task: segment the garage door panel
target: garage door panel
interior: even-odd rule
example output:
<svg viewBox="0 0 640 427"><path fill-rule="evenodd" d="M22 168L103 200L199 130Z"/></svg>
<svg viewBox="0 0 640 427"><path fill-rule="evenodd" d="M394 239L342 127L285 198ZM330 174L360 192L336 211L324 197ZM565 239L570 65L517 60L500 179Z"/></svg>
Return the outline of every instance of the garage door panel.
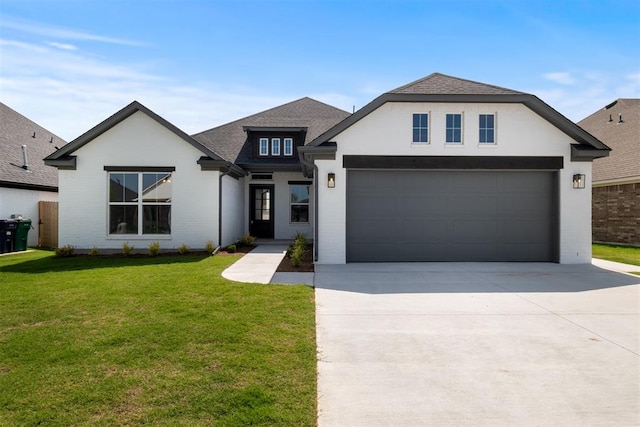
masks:
<svg viewBox="0 0 640 427"><path fill-rule="evenodd" d="M552 261L554 250L554 181L553 172L479 171L415 171L349 170L347 174L347 262L420 261Z"/></svg>

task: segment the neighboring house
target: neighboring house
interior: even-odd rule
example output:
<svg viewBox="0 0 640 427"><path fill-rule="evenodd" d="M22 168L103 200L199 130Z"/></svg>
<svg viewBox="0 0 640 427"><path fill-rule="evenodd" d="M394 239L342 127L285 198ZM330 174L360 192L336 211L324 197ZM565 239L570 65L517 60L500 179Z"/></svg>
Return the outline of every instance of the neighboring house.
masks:
<svg viewBox="0 0 640 427"><path fill-rule="evenodd" d="M39 202L44 201L54 202L58 200L58 172L56 168L45 165L43 159L67 143L48 130L38 125L0 102L0 218L8 218L12 215L21 215L25 218L32 220L33 230L29 232L28 246L37 246L39 233Z"/></svg>
<svg viewBox="0 0 640 427"><path fill-rule="evenodd" d="M613 149L609 157L598 159L593 164L592 196L593 210L592 214L593 242L611 243L640 246L640 99L618 99L579 122L577 124Z"/></svg>
<svg viewBox="0 0 640 427"><path fill-rule="evenodd" d="M187 135L136 101L46 159L47 164L60 168L60 243L76 245L79 249L100 248L117 249L126 241L142 250L156 239L165 250L184 244L201 249L208 239L225 246L247 233L263 238L291 239L299 232L313 238L317 263L404 261L535 261L589 264L591 257L590 191L580 187L591 180L591 160L608 155L608 147L533 95L436 73L382 95L352 115L307 97L192 136Z"/></svg>

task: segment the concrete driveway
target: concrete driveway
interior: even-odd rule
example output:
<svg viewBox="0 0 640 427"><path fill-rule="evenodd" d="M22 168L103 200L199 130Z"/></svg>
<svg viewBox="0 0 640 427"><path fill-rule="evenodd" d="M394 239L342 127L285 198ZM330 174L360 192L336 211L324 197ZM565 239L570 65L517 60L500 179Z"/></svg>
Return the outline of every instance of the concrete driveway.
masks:
<svg viewBox="0 0 640 427"><path fill-rule="evenodd" d="M640 277L603 270L591 265L526 264L514 263L412 263L408 264L351 264L339 266L316 266L315 280L317 313L319 426L361 426L480 425L495 426L518 425L640 425Z"/></svg>

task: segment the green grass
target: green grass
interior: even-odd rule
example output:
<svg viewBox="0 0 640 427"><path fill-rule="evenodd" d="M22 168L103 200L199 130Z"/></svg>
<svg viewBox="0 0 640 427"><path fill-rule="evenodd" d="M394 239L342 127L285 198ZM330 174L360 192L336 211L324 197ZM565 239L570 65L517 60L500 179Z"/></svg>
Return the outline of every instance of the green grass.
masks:
<svg viewBox="0 0 640 427"><path fill-rule="evenodd" d="M607 260L617 262L640 266L640 248L627 247L599 244L592 244L593 257Z"/></svg>
<svg viewBox="0 0 640 427"><path fill-rule="evenodd" d="M278 286L234 283L221 278L220 274L236 257L206 257L194 255L146 258L75 257L58 259L48 252L37 251L18 255L0 257L0 425L219 425L223 426L265 425L312 426L316 424L316 358L313 290L305 286Z"/></svg>

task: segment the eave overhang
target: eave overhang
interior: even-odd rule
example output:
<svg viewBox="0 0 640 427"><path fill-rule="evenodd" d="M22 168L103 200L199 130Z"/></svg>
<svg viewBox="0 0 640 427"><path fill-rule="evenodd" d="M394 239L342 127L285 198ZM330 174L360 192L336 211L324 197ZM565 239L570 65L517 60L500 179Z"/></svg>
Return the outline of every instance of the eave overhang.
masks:
<svg viewBox="0 0 640 427"><path fill-rule="evenodd" d="M321 145L313 146L310 145L298 147L298 152L302 167L303 173L305 177L313 177L314 165L314 160L335 160L337 149L337 143L330 141Z"/></svg>
<svg viewBox="0 0 640 427"><path fill-rule="evenodd" d="M610 149L606 150L596 149L591 146L578 144L571 144L571 161L592 161L597 158L600 158L609 156Z"/></svg>
<svg viewBox="0 0 640 427"><path fill-rule="evenodd" d="M205 157L203 156L196 162L201 166L201 170L206 171L219 171L225 174L237 179L247 175L246 171L240 167L230 162L223 160L217 159L213 159L209 157Z"/></svg>
<svg viewBox="0 0 640 427"><path fill-rule="evenodd" d="M50 156L44 159L45 165L55 167L59 169L66 170L76 170L77 158L76 156L64 156L53 158Z"/></svg>
<svg viewBox="0 0 640 427"><path fill-rule="evenodd" d="M267 126L243 126L243 131L248 132L246 131L253 132L306 132L308 128L306 127L298 127L276 126L271 127Z"/></svg>

